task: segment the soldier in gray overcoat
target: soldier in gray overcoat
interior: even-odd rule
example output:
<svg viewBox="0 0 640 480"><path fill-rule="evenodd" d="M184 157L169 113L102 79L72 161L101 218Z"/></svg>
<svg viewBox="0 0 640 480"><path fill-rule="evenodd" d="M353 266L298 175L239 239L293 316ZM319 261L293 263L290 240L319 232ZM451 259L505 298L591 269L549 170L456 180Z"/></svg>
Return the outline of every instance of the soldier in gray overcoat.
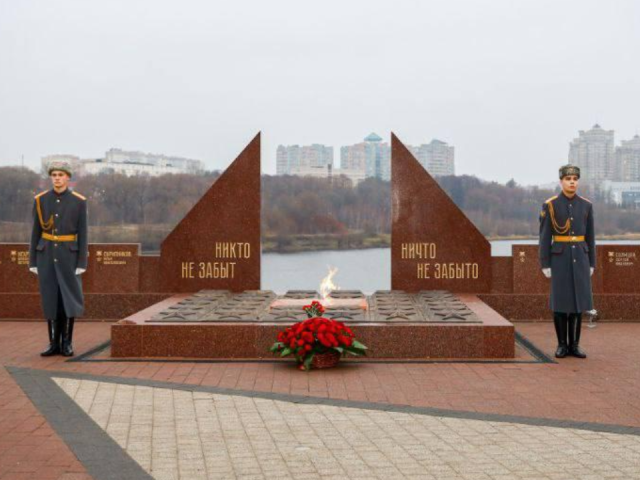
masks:
<svg viewBox="0 0 640 480"><path fill-rule="evenodd" d="M558 341L556 357L562 358L569 354L579 358L586 358L586 354L579 346L582 317L582 313L593 309L591 278L596 266L596 254L593 206L589 200L577 194L577 190L580 176L580 169L573 165L564 165L560 170L561 193L547 200L542 206L540 217L539 259L544 276L551 279L550 307L554 314L554 323Z"/></svg>
<svg viewBox="0 0 640 480"><path fill-rule="evenodd" d="M38 276L43 311L48 324L49 346L41 355L48 356L59 354L66 356L73 356L72 344L74 320L84 313L84 301L80 276L87 268L88 249L87 224L87 199L67 186L72 175L71 164L63 161L56 161L49 164L48 171L54 187L35 196L33 208L33 226L30 244L30 270Z"/></svg>

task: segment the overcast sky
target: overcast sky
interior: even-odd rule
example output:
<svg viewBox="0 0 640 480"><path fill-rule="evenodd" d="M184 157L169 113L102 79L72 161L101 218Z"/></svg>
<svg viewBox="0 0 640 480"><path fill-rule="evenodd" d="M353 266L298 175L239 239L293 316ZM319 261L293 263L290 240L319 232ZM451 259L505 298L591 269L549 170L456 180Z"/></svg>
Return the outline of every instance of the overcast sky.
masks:
<svg viewBox="0 0 640 480"><path fill-rule="evenodd" d="M263 133L263 172L274 173L276 145L320 143L334 146L335 161L339 162L339 146L360 142L372 130L387 140L392 130L407 144L427 143L434 137L456 146L456 172L504 182L513 177L522 185L555 181L558 166L566 161L570 139L596 122L616 132L616 143L632 137L640 128L640 2L633 0L509 1L505 0L381 1L240 1L0 0L0 165L18 164L23 153L27 165L36 167L42 155L68 152L83 157L99 157L112 146L203 159L209 169L224 169L260 129Z"/></svg>

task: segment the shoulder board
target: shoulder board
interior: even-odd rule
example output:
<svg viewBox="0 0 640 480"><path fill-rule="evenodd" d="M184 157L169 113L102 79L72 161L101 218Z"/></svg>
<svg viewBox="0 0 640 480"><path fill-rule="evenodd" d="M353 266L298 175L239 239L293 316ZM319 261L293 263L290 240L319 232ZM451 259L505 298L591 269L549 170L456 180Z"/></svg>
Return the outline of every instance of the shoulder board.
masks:
<svg viewBox="0 0 640 480"><path fill-rule="evenodd" d="M38 198L49 192L49 190L44 190L46 191L41 192L34 197L35 198L37 199Z"/></svg>
<svg viewBox="0 0 640 480"><path fill-rule="evenodd" d="M75 191L70 192L75 196L83 200L86 200L86 197L82 195Z"/></svg>
<svg viewBox="0 0 640 480"><path fill-rule="evenodd" d="M579 197L581 198L589 203L592 203L590 200L582 196Z"/></svg>
<svg viewBox="0 0 640 480"><path fill-rule="evenodd" d="M545 203L549 203L557 198L558 198L557 194L556 196L554 196L546 200Z"/></svg>

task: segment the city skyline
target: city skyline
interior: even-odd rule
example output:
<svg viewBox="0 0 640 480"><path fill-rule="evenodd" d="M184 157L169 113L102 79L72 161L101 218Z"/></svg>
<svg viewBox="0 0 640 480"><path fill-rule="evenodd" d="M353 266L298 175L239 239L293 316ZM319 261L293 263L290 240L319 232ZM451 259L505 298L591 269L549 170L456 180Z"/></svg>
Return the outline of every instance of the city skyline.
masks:
<svg viewBox="0 0 640 480"><path fill-rule="evenodd" d="M401 2L390 9L387 2L325 2L305 5L289 0L272 4L244 1L219 4L195 0L181 5L166 0L127 2L120 0L95 4L73 0L52 2L0 0L0 56L4 70L0 88L0 163L20 164L21 154L34 169L43 154L73 152L82 157L97 157L111 144L148 151L175 152L186 157L204 159L207 169L224 169L258 130L263 131L264 173L275 173L275 147L282 143L347 145L365 130L376 131L387 141L392 130L406 144L418 144L426 133L456 146L456 172L503 183L513 177L519 184L539 184L553 180L577 128L598 124L616 127L618 138L631 139L640 126L637 86L640 82L640 64L631 61L640 42L640 2L625 0L605 5L593 0L557 2L463 1L426 3Z"/></svg>
<svg viewBox="0 0 640 480"><path fill-rule="evenodd" d="M605 130L597 123L587 130L578 130L578 135L568 142L568 154L564 163L572 163L581 167L583 182L640 182L640 135L636 134L630 139L621 138L618 145L615 140L615 129ZM386 169L375 174L367 170L365 163L366 152L362 152L361 165L354 167L345 156L345 152L359 146L365 146L367 142L384 145L388 150L388 143L373 131L364 139L364 143L348 145L339 147L340 157L339 163L334 160L334 146L315 143L308 145L278 145L275 156L276 172L268 172L263 169L263 174L293 174L323 177L343 174L354 178L355 183L369 177L377 177L390 180L390 165L386 165ZM406 145L420 163L433 175L465 175L465 172L456 172L454 153L454 146L437 138L433 138L429 143L421 142L417 145ZM137 150L127 150L112 147L102 157L108 157L118 153L143 157L156 157L164 159L177 159L181 161L196 162L208 170L207 161L190 159L175 155L147 153ZM42 155L39 162L41 171L48 158L68 158L72 163L77 162L101 161L100 157L83 158L79 155L66 153ZM293 150L307 160L303 165L296 165L293 171L283 158L288 157ZM525 186L547 186L555 182L546 181L538 184L517 182ZM383 162L389 160L390 150L382 152ZM474 175L483 180L492 181L496 180L478 175ZM0 166L19 166L18 162ZM361 175L356 171L361 169L366 172ZM223 170L227 167L222 168L209 170ZM35 167L25 165L37 171ZM169 170L165 173L173 173Z"/></svg>
<svg viewBox="0 0 640 480"><path fill-rule="evenodd" d="M615 130L607 130L597 123L588 130L580 130L577 137L570 142L568 158L568 163L579 166L581 170L581 180L586 183L598 185L605 181L614 182L640 182L640 137L637 133L633 138L628 140L622 139L619 145L616 145L615 136Z"/></svg>

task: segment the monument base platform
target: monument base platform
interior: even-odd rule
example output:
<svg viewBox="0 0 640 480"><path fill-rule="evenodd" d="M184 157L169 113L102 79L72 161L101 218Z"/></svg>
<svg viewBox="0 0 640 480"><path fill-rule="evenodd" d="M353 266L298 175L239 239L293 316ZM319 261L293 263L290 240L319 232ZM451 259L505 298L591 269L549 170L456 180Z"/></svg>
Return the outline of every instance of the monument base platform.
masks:
<svg viewBox="0 0 640 480"><path fill-rule="evenodd" d="M273 359L269 349L279 332L286 326L306 318L299 308L289 311L280 303L283 298L313 298L315 292L290 292L279 298L270 291L251 291L235 294L223 291L204 291L195 295L183 294L172 296L113 325L111 329L111 357L118 358L249 359ZM515 357L515 330L512 324L476 296L469 294L452 295L446 292L423 292L414 295L395 291L377 292L365 300L369 308L328 306L324 316L345 322L354 329L359 340L369 347L368 357L374 359L507 359ZM336 297L355 298L362 294L358 292L337 292Z"/></svg>

